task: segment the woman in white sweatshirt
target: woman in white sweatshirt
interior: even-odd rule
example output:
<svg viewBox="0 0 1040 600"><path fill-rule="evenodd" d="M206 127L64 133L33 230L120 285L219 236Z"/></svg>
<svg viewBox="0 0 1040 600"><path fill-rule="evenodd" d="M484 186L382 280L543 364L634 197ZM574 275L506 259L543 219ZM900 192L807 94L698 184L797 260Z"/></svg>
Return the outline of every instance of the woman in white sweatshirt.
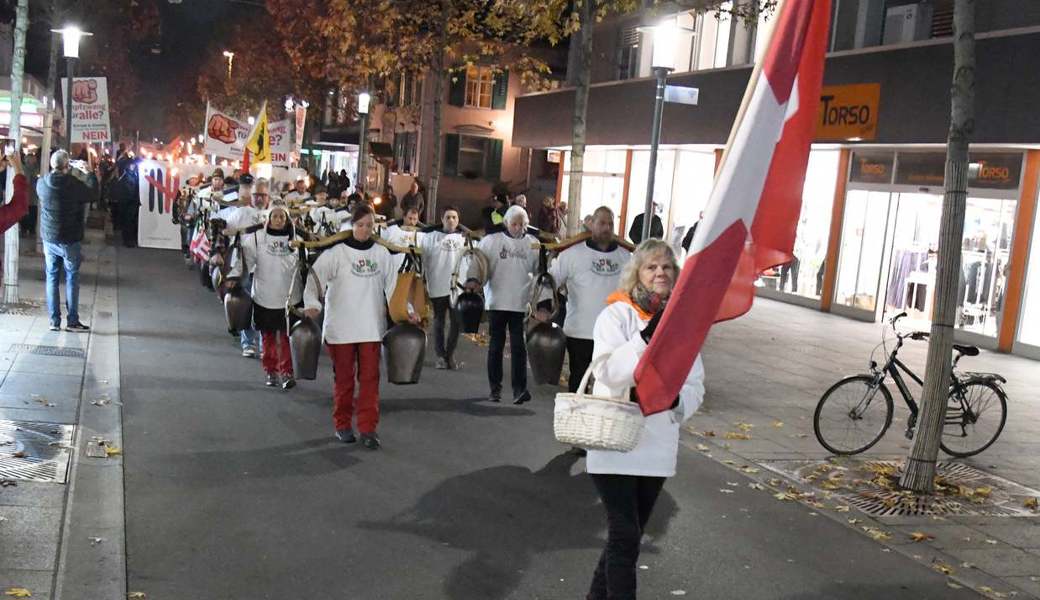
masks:
<svg viewBox="0 0 1040 600"><path fill-rule="evenodd" d="M539 240L528 232L528 215L521 206L512 206L506 211L502 226L491 229L481 241L478 247L489 260L490 276L484 287L490 334L487 368L490 387L489 401L500 402L503 376L502 365L506 333L508 328L511 348L512 373L511 380L514 404L522 404L532 399L527 387L527 361L524 322L531 294L530 288L538 261L538 250L532 246Z"/></svg>
<svg viewBox="0 0 1040 600"><path fill-rule="evenodd" d="M627 599L636 597L636 570L642 533L666 478L675 474L680 424L691 416L701 404L704 393L704 369L699 355L671 409L647 417L639 444L630 452L588 450L586 469L593 481L606 511L608 535L607 542L596 567L588 596L589 600ZM622 273L619 290L608 298L608 306L601 312L594 325L593 372L596 380L593 394L634 399L634 371L656 329L679 271L672 248L659 239L649 239L640 244Z"/></svg>
<svg viewBox="0 0 1040 600"><path fill-rule="evenodd" d="M236 253L230 274L231 278L240 278L245 274L252 273L253 323L262 336L262 365L266 375L266 386L273 387L280 385L285 391L295 386L287 329L287 321L285 307L287 298L292 305L300 304L302 294L297 253L289 243L297 237L286 207L282 204L276 204L267 212L267 226L245 234L240 239L240 253Z"/></svg>
<svg viewBox="0 0 1040 600"><path fill-rule="evenodd" d="M305 290L305 314L315 319L320 312L324 295L325 309L323 337L334 365L334 407L333 418L337 439L345 443L355 443L353 420L356 411L358 429L362 443L368 449L378 449L381 443L376 431L379 419L379 367L382 337L386 326L386 308L395 288L397 275L389 251L374 242L374 211L369 204L359 204L352 213L352 237L324 251L311 268L317 279L309 277ZM358 390L357 402L354 398L355 386Z"/></svg>
<svg viewBox="0 0 1040 600"><path fill-rule="evenodd" d="M436 368L455 370L456 364L453 357L460 331L459 317L450 304L454 268L466 245L466 233L460 226L460 212L455 206L447 206L442 213L442 225L424 229L419 239L428 290L434 313L433 323L435 348L438 359ZM449 323L447 335L445 337L445 326L446 316Z"/></svg>

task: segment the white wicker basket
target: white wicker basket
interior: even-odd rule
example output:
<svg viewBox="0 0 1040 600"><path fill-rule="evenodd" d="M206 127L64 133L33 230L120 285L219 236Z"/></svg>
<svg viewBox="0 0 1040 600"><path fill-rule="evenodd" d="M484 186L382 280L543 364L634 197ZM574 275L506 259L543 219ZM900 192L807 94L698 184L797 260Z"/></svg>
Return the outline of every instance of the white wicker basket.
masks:
<svg viewBox="0 0 1040 600"><path fill-rule="evenodd" d="M630 402L626 399L584 394L594 367L608 357L604 355L591 364L583 376L578 393L558 393L555 398L554 421L555 438L562 443L588 449L628 452L636 447L642 434L644 419L638 404Z"/></svg>

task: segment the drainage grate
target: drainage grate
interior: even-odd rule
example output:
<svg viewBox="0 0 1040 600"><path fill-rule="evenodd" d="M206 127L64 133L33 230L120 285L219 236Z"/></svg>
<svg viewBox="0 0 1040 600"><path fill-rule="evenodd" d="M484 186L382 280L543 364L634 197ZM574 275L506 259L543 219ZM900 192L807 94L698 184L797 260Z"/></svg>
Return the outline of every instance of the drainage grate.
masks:
<svg viewBox="0 0 1040 600"><path fill-rule="evenodd" d="M0 479L61 483L66 483L74 426L61 424L0 420Z"/></svg>
<svg viewBox="0 0 1040 600"><path fill-rule="evenodd" d="M38 314L43 305L39 302L33 301L22 301L13 303L0 303L0 314L23 316L32 316Z"/></svg>
<svg viewBox="0 0 1040 600"><path fill-rule="evenodd" d="M25 353L49 356L64 357L85 358L85 353L82 349L53 346L25 344L12 344L9 350L10 352Z"/></svg>
<svg viewBox="0 0 1040 600"><path fill-rule="evenodd" d="M925 516L984 516L1007 517L1040 516L1038 512L1029 509L1024 506L1027 499L1040 496L1040 492L965 464L956 462L940 462L937 466L937 476L941 478L948 493L922 496L892 488L890 482L897 479L902 470L902 461L859 461L847 459L839 459L824 462L798 460L762 461L766 468L814 488L818 495L842 500L867 514L878 517Z"/></svg>

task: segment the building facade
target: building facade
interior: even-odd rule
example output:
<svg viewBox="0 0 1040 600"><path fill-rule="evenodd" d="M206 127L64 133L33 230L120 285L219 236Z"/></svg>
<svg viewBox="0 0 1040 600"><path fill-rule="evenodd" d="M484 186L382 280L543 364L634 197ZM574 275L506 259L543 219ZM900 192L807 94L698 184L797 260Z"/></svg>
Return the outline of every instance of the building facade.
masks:
<svg viewBox="0 0 1040 600"><path fill-rule="evenodd" d="M904 310L922 327L931 317L952 72L952 1L835 0L816 140L811 152L793 261L762 276L759 294L857 319L876 322ZM1040 46L1040 4L1029 0L996 0L978 6L976 126L971 153L972 169L964 234L957 337L993 349L1040 358L1040 229L1036 210L1040 169L1040 76L1030 63ZM666 236L676 244L697 221L711 191L714 171L756 60L768 40L769 19L746 23L709 13L684 12L673 16L683 27L669 84L699 88L698 106L667 104L653 198L666 225ZM651 18L639 13L598 25L595 35L594 65L580 211L583 216L602 204L616 209L618 233L624 234L645 205L654 84L647 67L653 43L638 32ZM567 198L572 88L522 96L516 103L513 143L525 148L558 150L563 154L557 196Z"/></svg>

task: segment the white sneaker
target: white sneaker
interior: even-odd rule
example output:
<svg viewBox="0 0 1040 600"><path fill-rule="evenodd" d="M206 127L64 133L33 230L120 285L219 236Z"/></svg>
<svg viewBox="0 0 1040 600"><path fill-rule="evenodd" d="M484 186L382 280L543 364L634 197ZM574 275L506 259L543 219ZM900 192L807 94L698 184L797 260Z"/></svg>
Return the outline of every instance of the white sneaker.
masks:
<svg viewBox="0 0 1040 600"><path fill-rule="evenodd" d="M242 352L242 356L248 358L257 358L257 348L249 346L243 349Z"/></svg>

